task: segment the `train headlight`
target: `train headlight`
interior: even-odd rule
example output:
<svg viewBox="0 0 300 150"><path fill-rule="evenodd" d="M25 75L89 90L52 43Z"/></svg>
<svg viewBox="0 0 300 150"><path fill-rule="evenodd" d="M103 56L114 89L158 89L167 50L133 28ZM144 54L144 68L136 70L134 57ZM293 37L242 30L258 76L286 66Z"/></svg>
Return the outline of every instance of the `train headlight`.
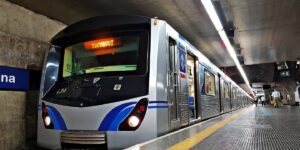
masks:
<svg viewBox="0 0 300 150"><path fill-rule="evenodd" d="M128 125L133 128L138 126L140 122L140 119L136 116L132 116L130 117L129 117L128 121Z"/></svg>
<svg viewBox="0 0 300 150"><path fill-rule="evenodd" d="M134 108L133 108L129 114L119 125L119 128L118 126L119 131L134 131L139 128L139 127L142 123L144 118L147 111L148 105L148 99L146 98L144 98L137 102L137 103Z"/></svg>
<svg viewBox="0 0 300 150"><path fill-rule="evenodd" d="M46 126L50 126L51 122L51 118L48 116L47 115L44 119L44 122Z"/></svg>

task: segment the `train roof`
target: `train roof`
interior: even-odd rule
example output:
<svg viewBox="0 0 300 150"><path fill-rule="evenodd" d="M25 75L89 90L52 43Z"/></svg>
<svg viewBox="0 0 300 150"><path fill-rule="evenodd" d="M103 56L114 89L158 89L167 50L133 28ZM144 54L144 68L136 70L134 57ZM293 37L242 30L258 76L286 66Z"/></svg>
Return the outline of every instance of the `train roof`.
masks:
<svg viewBox="0 0 300 150"><path fill-rule="evenodd" d="M62 38L72 37L74 35L88 31L96 30L100 28L110 27L115 26L129 25L138 24L150 24L151 22L151 18L143 16L131 15L108 15L104 16L100 16L94 17L77 22L68 26L57 34L51 39L51 42L54 42Z"/></svg>

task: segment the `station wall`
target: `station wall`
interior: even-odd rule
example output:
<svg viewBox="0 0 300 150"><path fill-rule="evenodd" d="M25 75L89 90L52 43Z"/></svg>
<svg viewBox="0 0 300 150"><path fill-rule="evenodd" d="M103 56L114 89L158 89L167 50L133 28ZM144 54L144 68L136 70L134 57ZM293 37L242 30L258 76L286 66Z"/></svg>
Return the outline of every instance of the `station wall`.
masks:
<svg viewBox="0 0 300 150"><path fill-rule="evenodd" d="M65 27L64 24L46 17L4 0L0 0L0 66L6 66L27 69L31 69L39 71L41 70L45 52L48 47L48 42L52 36ZM0 90L0 150L9 149L18 149L25 148L26 140L36 138L36 106L38 99L38 92L36 88L35 90L23 91L12 91Z"/></svg>

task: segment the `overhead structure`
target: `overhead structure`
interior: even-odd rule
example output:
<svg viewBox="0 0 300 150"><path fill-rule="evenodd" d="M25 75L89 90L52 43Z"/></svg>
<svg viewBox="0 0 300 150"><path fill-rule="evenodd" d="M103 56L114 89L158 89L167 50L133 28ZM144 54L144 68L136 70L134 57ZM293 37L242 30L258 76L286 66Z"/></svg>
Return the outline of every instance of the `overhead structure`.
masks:
<svg viewBox="0 0 300 150"><path fill-rule="evenodd" d="M245 73L245 72L241 66L241 65L236 54L234 49L231 44L226 34L223 26L222 25L220 20L212 3L211 0L201 0L202 4L204 5L205 9L209 16L217 31L223 42L226 47L227 50L229 54L233 60L242 77L249 88L251 92L252 93L254 97L254 94L252 90L248 79Z"/></svg>

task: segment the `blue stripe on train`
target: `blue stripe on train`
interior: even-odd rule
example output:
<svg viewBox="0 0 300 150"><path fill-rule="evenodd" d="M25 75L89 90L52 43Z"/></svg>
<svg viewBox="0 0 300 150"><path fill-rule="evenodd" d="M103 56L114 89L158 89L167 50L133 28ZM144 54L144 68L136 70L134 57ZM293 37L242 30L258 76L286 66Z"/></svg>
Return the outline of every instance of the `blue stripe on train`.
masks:
<svg viewBox="0 0 300 150"><path fill-rule="evenodd" d="M154 106L151 105L147 107L150 109L153 109L158 108L156 109L163 108L168 108L168 105L152 105ZM149 104L156 104L154 103L159 104L168 104L168 101L150 101Z"/></svg>
<svg viewBox="0 0 300 150"><path fill-rule="evenodd" d="M138 102L129 102L120 105L111 110L105 117L101 123L98 129L100 131L117 131L118 129L119 124L128 116L134 107L133 105L137 103ZM149 101L149 105L152 104L166 104L169 102L165 101ZM155 106L148 106L149 109L153 109L168 108L168 106L162 105L164 106L159 106L153 105Z"/></svg>
<svg viewBox="0 0 300 150"><path fill-rule="evenodd" d="M133 104L135 104L138 102L127 102L129 103L125 103L118 106L111 110L105 117L101 123L98 129L100 131L109 131L111 125L114 121L115 120L120 120L119 115L120 112L127 107Z"/></svg>
<svg viewBox="0 0 300 150"><path fill-rule="evenodd" d="M111 124L109 128L109 131L117 131L118 129L119 124L125 119L132 110L132 109L135 107L131 106L124 109L124 110L119 113L117 118L115 118L113 122Z"/></svg>
<svg viewBox="0 0 300 150"><path fill-rule="evenodd" d="M56 124L54 122L55 129L58 130L67 130L67 128L64 120L61 115L58 111L57 109L52 106L47 105L49 106L46 107L50 108L51 112L52 110L53 116L51 117L52 116L50 116L52 120L52 117L57 121ZM48 109L47 110L48 112Z"/></svg>
<svg viewBox="0 0 300 150"><path fill-rule="evenodd" d="M160 108L168 108L168 106L148 106L149 109Z"/></svg>
<svg viewBox="0 0 300 150"><path fill-rule="evenodd" d="M49 115L54 125L54 130L67 130L67 128L64 120L58 110L52 106L46 105L46 108ZM42 111L41 105L38 106L38 111Z"/></svg>

